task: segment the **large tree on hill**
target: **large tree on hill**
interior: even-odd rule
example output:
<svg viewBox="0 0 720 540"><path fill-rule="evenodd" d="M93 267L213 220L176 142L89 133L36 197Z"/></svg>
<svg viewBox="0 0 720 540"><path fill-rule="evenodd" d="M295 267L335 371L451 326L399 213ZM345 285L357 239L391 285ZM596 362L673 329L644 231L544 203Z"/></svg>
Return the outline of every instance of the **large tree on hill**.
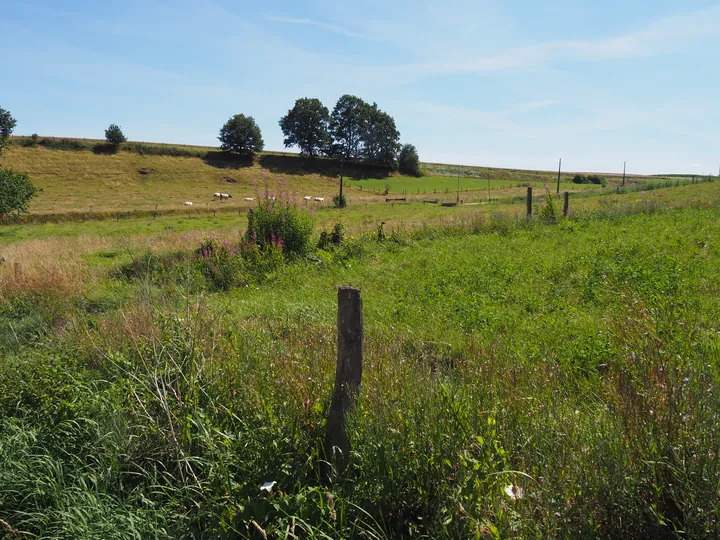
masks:
<svg viewBox="0 0 720 540"><path fill-rule="evenodd" d="M220 140L222 151L229 152L249 156L262 151L264 147L264 143L260 129L252 116L246 116L242 114L236 114L227 121L221 129L218 139Z"/></svg>
<svg viewBox="0 0 720 540"><path fill-rule="evenodd" d="M415 146L411 144L404 144L399 152L398 161L398 168L403 172L417 176L421 176L419 157Z"/></svg>
<svg viewBox="0 0 720 540"><path fill-rule="evenodd" d="M329 128L331 143L328 154L333 157L345 160L358 160L362 158L362 139L365 119L368 109L367 104L360 98L346 94L341 97L334 108L331 116Z"/></svg>
<svg viewBox="0 0 720 540"><path fill-rule="evenodd" d="M280 119L279 123L285 137L284 142L285 148L296 145L301 149L301 154L309 156L315 156L325 151L328 143L328 124L330 119L329 110L317 98L301 98L296 101L294 106L285 116Z"/></svg>
<svg viewBox="0 0 720 540"><path fill-rule="evenodd" d="M388 114L378 108L374 102L371 106L367 106L365 114L361 138L363 143L362 156L367 162L391 167L395 165L398 151L400 147L399 140L400 134L396 127L394 119Z"/></svg>
<svg viewBox="0 0 720 540"><path fill-rule="evenodd" d="M0 156L8 145L10 136L12 133L17 123L15 119L12 116L10 112L0 107Z"/></svg>

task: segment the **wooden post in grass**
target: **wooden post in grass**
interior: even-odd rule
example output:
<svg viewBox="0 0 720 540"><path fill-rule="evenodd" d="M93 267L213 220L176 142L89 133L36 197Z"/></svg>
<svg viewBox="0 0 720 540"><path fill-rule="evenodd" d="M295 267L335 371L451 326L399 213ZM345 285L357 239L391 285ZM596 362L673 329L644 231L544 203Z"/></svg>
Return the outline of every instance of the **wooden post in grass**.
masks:
<svg viewBox="0 0 720 540"><path fill-rule="evenodd" d="M557 182L557 189L556 194L560 195L559 194L560 190L561 170L561 157L559 160L559 164Z"/></svg>
<svg viewBox="0 0 720 540"><path fill-rule="evenodd" d="M532 187L528 187L527 190L527 217L531 217L532 213Z"/></svg>
<svg viewBox="0 0 720 540"><path fill-rule="evenodd" d="M569 206L569 192L565 190L564 195L564 201L563 214L566 218L568 216Z"/></svg>
<svg viewBox="0 0 720 540"><path fill-rule="evenodd" d="M346 432L346 415L352 404L355 397L360 391L363 357L363 328L362 305L360 290L349 287L339 287L338 292L338 313L337 317L338 339L338 347L335 384L328 419L326 437L326 455L329 461L338 448L342 455L339 467L344 467L350 448L349 438Z"/></svg>

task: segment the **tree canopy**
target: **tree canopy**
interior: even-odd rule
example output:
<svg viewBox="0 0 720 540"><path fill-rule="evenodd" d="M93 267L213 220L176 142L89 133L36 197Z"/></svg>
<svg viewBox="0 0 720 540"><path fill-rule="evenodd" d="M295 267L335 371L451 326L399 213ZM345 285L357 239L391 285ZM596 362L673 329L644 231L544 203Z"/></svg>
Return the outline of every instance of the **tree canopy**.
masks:
<svg viewBox="0 0 720 540"><path fill-rule="evenodd" d="M415 146L411 144L404 144L399 152L398 163L399 169L403 172L417 176L421 176L419 157Z"/></svg>
<svg viewBox="0 0 720 540"><path fill-rule="evenodd" d="M332 113L329 126L329 131L332 138L331 146L328 153L332 157L347 160L358 160L362 158L362 142L365 120L368 110L367 103L360 98L347 94L340 97Z"/></svg>
<svg viewBox="0 0 720 540"><path fill-rule="evenodd" d="M328 124L330 119L329 110L317 98L301 98L295 101L294 107L288 111L287 115L281 118L279 123L285 137L284 142L285 147L298 146L302 155L315 156L326 151L329 139L328 132Z"/></svg>
<svg viewBox="0 0 720 540"><path fill-rule="evenodd" d="M260 129L252 116L246 116L242 114L236 114L227 121L221 129L218 139L220 140L222 151L245 155L252 155L263 150L264 144Z"/></svg>
<svg viewBox="0 0 720 540"><path fill-rule="evenodd" d="M113 123L105 131L105 137L108 143L114 146L119 146L127 140L120 127Z"/></svg>
<svg viewBox="0 0 720 540"><path fill-rule="evenodd" d="M0 218L4 218L14 212L18 214L28 212L28 202L37 194L37 188L31 183L27 174L19 172L15 172L11 169L0 169Z"/></svg>
<svg viewBox="0 0 720 540"><path fill-rule="evenodd" d="M15 119L12 116L10 112L0 107L0 153L1 155L9 143L9 139L17 123Z"/></svg>
<svg viewBox="0 0 720 540"><path fill-rule="evenodd" d="M400 134L396 127L394 119L388 114L378 108L376 103L366 106L362 135L363 146L362 155L365 160L370 163L388 166L394 166L399 148L399 140Z"/></svg>

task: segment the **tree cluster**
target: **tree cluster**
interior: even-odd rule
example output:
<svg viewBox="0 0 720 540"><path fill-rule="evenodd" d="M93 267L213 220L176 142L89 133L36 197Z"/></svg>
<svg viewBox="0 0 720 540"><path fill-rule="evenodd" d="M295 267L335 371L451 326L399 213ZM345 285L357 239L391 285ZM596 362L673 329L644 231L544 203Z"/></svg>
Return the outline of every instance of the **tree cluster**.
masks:
<svg viewBox="0 0 720 540"><path fill-rule="evenodd" d="M376 103L369 104L357 96L343 95L337 102L331 113L318 98L300 98L279 122L284 136L284 147L298 146L302 155L312 157L323 155L344 161L357 161L390 167L398 167L409 174L420 175L419 160L415 147L411 145L400 146L400 134L392 117L380 109ZM264 146L260 129L252 117L239 114L230 118L221 129L218 138L224 151L247 155L262 151Z"/></svg>
<svg viewBox="0 0 720 540"><path fill-rule="evenodd" d="M346 94L340 97L331 113L318 99L302 98L297 100L294 106L279 122L285 138L285 146L299 146L301 154L310 156L323 155L346 161L358 161L387 166L395 167L400 147L399 140L400 134L392 117L378 107L376 103L370 104L356 96Z"/></svg>

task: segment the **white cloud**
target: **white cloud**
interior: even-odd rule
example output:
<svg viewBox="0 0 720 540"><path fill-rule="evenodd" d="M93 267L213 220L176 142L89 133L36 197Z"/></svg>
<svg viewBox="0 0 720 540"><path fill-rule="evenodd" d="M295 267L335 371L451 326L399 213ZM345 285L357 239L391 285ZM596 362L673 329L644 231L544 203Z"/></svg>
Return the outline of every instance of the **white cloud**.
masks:
<svg viewBox="0 0 720 540"><path fill-rule="evenodd" d="M358 39L371 40L371 38L366 35L362 35L351 31L339 26L318 21L307 19L295 18L276 16L266 16L265 19L269 21L282 23L286 24L303 25L313 26L319 28L335 33Z"/></svg>
<svg viewBox="0 0 720 540"><path fill-rule="evenodd" d="M441 62L437 61L404 65L398 69L406 74L425 75L456 73L483 73L525 68L541 67L555 61L596 61L657 56L680 49L686 45L688 40L720 35L720 6L714 6L709 8L684 14L671 16L661 19L643 29L623 35L596 40L573 40L558 42L541 43L515 48L486 56L463 56L461 52L453 59Z"/></svg>

